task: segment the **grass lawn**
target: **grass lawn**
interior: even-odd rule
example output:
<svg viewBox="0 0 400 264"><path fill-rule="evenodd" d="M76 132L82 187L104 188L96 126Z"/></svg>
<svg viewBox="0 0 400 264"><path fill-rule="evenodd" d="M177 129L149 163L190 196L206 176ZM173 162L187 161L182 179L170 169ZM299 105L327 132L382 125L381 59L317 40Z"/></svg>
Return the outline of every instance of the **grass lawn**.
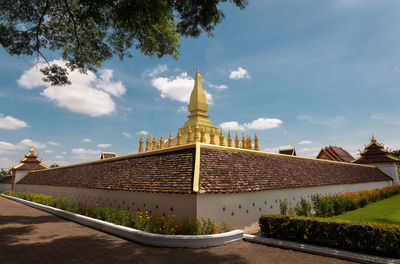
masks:
<svg viewBox="0 0 400 264"><path fill-rule="evenodd" d="M365 207L336 216L332 217L334 219L341 219L353 221L366 222L373 222L383 224L400 224L400 194L380 201L375 203L370 204Z"/></svg>

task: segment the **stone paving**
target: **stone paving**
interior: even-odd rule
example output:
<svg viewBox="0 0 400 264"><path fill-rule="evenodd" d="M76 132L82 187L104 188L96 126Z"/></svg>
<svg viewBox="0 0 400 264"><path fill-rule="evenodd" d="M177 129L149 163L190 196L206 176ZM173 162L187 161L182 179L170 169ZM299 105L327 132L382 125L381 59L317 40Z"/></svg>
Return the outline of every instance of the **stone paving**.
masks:
<svg viewBox="0 0 400 264"><path fill-rule="evenodd" d="M205 249L159 248L145 246L116 237L63 219L47 213L4 198L0 196L0 263L92 263L207 263L288 263L292 264L301 263L353 263L347 261L261 245L243 241L234 243L224 246Z"/></svg>

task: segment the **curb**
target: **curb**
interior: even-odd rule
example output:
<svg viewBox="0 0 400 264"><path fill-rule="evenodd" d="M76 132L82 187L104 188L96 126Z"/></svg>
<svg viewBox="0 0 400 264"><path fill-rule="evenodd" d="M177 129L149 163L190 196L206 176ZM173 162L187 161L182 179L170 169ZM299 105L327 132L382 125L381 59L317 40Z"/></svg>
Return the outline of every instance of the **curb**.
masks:
<svg viewBox="0 0 400 264"><path fill-rule="evenodd" d="M347 260L355 262L373 264L371 263L386 264L400 264L400 259L395 259L375 256L358 253L351 252L343 250L307 244L270 238L261 237L253 235L244 234L243 239L247 241L266 245L271 246L283 248L315 254L330 257Z"/></svg>
<svg viewBox="0 0 400 264"><path fill-rule="evenodd" d="M223 245L237 241L242 240L243 236L243 230L235 230L224 233L209 235L166 235L150 233L100 220L77 214L66 211L56 208L40 204L14 197L1 194L1 196L6 198L29 206L55 215L92 228L142 244L151 246L164 247L196 248L202 248L213 247Z"/></svg>

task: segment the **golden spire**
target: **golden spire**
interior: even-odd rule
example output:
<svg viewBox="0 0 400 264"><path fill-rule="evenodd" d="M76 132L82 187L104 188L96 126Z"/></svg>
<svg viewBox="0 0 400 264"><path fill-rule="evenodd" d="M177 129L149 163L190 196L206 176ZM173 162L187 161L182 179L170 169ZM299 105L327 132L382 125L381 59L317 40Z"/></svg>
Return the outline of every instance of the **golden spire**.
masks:
<svg viewBox="0 0 400 264"><path fill-rule="evenodd" d="M193 137L191 128L189 127L187 139L187 143L193 143Z"/></svg>
<svg viewBox="0 0 400 264"><path fill-rule="evenodd" d="M214 137L215 135L213 130L211 130L210 135L210 144L215 144Z"/></svg>
<svg viewBox="0 0 400 264"><path fill-rule="evenodd" d="M34 153L34 149L33 144L30 150L30 153L34 154L32 153Z"/></svg>
<svg viewBox="0 0 400 264"><path fill-rule="evenodd" d="M198 126L196 126L194 131L195 135L194 136L194 140L195 142L199 142L200 140L200 132Z"/></svg>
<svg viewBox="0 0 400 264"><path fill-rule="evenodd" d="M228 136L227 140L228 144L228 147L232 147L232 140L230 132L230 128L228 131Z"/></svg>
<svg viewBox="0 0 400 264"><path fill-rule="evenodd" d="M155 134L153 140L153 144L152 148L153 150L157 149L157 140Z"/></svg>
<svg viewBox="0 0 400 264"><path fill-rule="evenodd" d="M170 133L168 141L169 147L172 147L173 143L172 131L170 129Z"/></svg>
<svg viewBox="0 0 400 264"><path fill-rule="evenodd" d="M206 142L205 135L205 130L203 126L200 133L201 134L200 141L200 142L205 143Z"/></svg>
<svg viewBox="0 0 400 264"><path fill-rule="evenodd" d="M148 135L146 142L146 151L150 151L151 149L151 143L150 138Z"/></svg>
<svg viewBox="0 0 400 264"><path fill-rule="evenodd" d="M246 149L246 140L243 133L242 134L242 142L241 140L242 145L242 149Z"/></svg>
<svg viewBox="0 0 400 264"><path fill-rule="evenodd" d="M239 140L237 131L236 130L235 144L235 148L240 148L240 141Z"/></svg>
<svg viewBox="0 0 400 264"><path fill-rule="evenodd" d="M182 135L180 129L178 129L177 138L177 146L183 145L182 144Z"/></svg>
<svg viewBox="0 0 400 264"><path fill-rule="evenodd" d="M376 143L377 142L375 138L374 137L373 132L372 134L371 143Z"/></svg>
<svg viewBox="0 0 400 264"><path fill-rule="evenodd" d="M161 134L160 143L160 148L163 149L164 149L164 142L163 133Z"/></svg>
<svg viewBox="0 0 400 264"><path fill-rule="evenodd" d="M188 105L188 109L191 114L187 117L190 119L185 122L184 127L188 127L189 126L193 127L195 126L204 125L209 127L213 126L210 120L208 120L208 116L206 113L208 110L208 106L205 93L202 87L201 80L201 76L199 72L198 65L197 66L196 73L194 77L194 86L190 96L190 100Z"/></svg>
<svg viewBox="0 0 400 264"><path fill-rule="evenodd" d="M225 144L224 140L224 136L222 132L222 127L220 130L219 142L220 140L219 144L220 142L220 146L224 146L225 145L224 142Z"/></svg>
<svg viewBox="0 0 400 264"><path fill-rule="evenodd" d="M258 138L255 132L254 143L254 150L259 151Z"/></svg>
<svg viewBox="0 0 400 264"><path fill-rule="evenodd" d="M143 152L143 139L141 135L139 142L139 152Z"/></svg>

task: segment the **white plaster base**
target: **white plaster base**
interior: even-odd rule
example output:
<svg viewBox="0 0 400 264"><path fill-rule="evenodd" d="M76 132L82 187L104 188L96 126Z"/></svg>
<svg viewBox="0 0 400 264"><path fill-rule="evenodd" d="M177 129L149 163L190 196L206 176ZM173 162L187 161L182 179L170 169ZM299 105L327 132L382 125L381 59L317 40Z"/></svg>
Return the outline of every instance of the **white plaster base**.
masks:
<svg viewBox="0 0 400 264"><path fill-rule="evenodd" d="M0 183L0 190L1 192L5 191L10 190L12 189L12 185L10 184Z"/></svg>

